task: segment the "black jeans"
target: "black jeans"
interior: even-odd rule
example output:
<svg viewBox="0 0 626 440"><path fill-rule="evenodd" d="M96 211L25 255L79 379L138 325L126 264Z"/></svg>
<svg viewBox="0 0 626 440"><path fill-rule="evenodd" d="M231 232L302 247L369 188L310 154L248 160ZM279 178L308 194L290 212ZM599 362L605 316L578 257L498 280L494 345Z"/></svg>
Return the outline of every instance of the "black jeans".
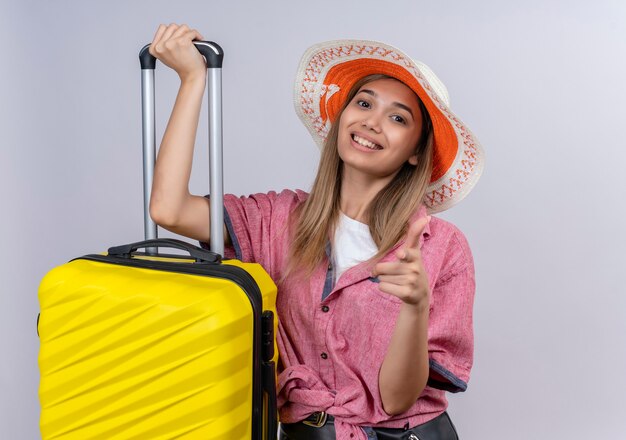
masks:
<svg viewBox="0 0 626 440"><path fill-rule="evenodd" d="M445 412L434 419L424 424L411 428L408 430L393 428L374 428L379 440L458 440L458 436L455 428L447 413ZM335 432L334 418L329 415L326 424L319 428L306 425L302 423L286 424L281 424L279 438L279 440L336 440Z"/></svg>

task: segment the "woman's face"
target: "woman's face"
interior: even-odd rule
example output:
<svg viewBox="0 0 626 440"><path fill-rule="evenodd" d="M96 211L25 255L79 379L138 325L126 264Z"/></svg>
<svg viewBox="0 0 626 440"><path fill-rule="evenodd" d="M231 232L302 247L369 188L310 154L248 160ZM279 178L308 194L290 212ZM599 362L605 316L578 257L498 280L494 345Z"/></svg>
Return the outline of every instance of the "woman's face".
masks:
<svg viewBox="0 0 626 440"><path fill-rule="evenodd" d="M374 177L387 177L395 175L406 161L415 166L417 162L416 149L422 127L422 119L417 96L410 88L401 82L393 79L379 79L363 85L346 107L340 117L337 143L339 156L344 161L344 166Z"/></svg>

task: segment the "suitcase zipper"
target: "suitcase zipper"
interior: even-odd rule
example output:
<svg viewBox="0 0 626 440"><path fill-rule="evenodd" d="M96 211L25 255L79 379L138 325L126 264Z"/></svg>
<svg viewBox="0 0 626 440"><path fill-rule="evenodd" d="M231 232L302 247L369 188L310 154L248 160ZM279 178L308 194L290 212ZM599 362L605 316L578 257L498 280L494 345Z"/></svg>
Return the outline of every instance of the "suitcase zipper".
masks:
<svg viewBox="0 0 626 440"><path fill-rule="evenodd" d="M126 258L95 254L90 254L70 260L73 261L82 259L126 266L159 270L196 275L211 276L218 278L224 278L234 282L240 286L248 295L256 311L261 315L262 303L262 295L258 286L254 278L243 269L235 266L224 265L217 263L180 263L163 261ZM167 258L176 258L176 256L171 255L167 255ZM185 256L180 260L189 260Z"/></svg>

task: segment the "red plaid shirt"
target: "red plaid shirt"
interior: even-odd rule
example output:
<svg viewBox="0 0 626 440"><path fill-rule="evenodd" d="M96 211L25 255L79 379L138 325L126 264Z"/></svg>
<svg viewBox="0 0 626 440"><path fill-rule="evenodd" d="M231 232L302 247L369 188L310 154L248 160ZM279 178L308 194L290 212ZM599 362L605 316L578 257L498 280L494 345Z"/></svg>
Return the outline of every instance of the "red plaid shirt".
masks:
<svg viewBox="0 0 626 440"><path fill-rule="evenodd" d="M465 237L454 225L432 216L420 239L420 246L431 289L428 335L430 374L428 384L415 404L401 415L389 416L383 409L379 390L378 375L392 335L401 304L400 300L379 290L377 280L370 277L370 270L363 264L349 268L333 286L332 266L328 260L317 268L309 279L292 277L280 282L287 263L289 243L288 217L297 205L306 199L307 193L286 190L280 193L257 194L247 197L225 196L225 221L234 245L225 251L226 257L260 263L278 284L277 308L279 320L277 340L279 351L278 403L281 422L288 423L299 421L316 411L325 411L334 416L338 440L366 439L362 426L393 427L415 426L433 419L447 408L446 391L457 392L466 390L473 359L473 339L472 316L475 285L473 259ZM423 205L414 216L413 221L427 214ZM382 261L394 260L392 251Z"/></svg>

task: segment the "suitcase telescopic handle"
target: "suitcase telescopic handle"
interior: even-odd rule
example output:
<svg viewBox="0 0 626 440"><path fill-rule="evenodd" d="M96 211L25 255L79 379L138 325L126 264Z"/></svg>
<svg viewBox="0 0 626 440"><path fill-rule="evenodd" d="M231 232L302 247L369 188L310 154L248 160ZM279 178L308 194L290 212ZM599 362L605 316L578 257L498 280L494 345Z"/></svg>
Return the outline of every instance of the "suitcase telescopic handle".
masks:
<svg viewBox="0 0 626 440"><path fill-rule="evenodd" d="M221 259L220 255L195 246L180 240L163 238L161 239L154 239L118 246L112 247L108 249L108 255L113 256L127 258L131 258L131 253L143 248L173 248L185 251L198 262L215 263L220 263Z"/></svg>
<svg viewBox="0 0 626 440"><path fill-rule="evenodd" d="M209 183L210 201L210 250L223 256L224 250L224 243L223 224L224 220L223 205L222 113L222 81L221 72L224 53L221 47L216 43L208 41L195 41L194 44L205 58L208 70L207 81L209 129L209 169L210 179ZM157 227L150 217L149 212L149 207L156 156L154 71L156 64L156 58L149 54L149 44L142 48L139 55L142 72L142 120L144 175L144 223L145 239L157 239ZM148 253L154 253L154 249L148 249Z"/></svg>

